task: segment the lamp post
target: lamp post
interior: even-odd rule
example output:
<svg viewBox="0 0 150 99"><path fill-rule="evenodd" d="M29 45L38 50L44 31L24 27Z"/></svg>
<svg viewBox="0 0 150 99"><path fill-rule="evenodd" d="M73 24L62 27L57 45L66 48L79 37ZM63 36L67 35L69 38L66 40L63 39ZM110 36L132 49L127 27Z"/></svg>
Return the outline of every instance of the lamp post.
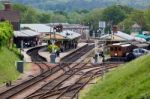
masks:
<svg viewBox="0 0 150 99"><path fill-rule="evenodd" d="M49 43L51 43L51 32L52 34L51 30L51 26L50 28L50 38Z"/></svg>
<svg viewBox="0 0 150 99"><path fill-rule="evenodd" d="M52 44L54 47L55 43L56 37L55 35L56 29L54 27L53 31L54 39L52 40ZM52 46L52 52L54 52L54 48Z"/></svg>

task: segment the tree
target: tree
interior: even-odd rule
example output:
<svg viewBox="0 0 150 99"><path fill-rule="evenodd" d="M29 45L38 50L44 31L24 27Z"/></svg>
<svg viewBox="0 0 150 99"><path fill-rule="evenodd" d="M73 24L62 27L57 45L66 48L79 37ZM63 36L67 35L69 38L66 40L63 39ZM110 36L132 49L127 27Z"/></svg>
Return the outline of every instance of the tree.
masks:
<svg viewBox="0 0 150 99"><path fill-rule="evenodd" d="M118 25L122 31L127 32L125 33L130 33L132 28L132 25L136 23L140 25L142 28L142 29L146 29L146 25L145 24L146 22L144 18L144 12L140 10L135 10L130 14L128 15L126 19L118 24Z"/></svg>
<svg viewBox="0 0 150 99"><path fill-rule="evenodd" d="M53 13L51 18L51 22L57 22L58 23L63 22L67 22L67 20L66 16L59 14L55 14Z"/></svg>
<svg viewBox="0 0 150 99"><path fill-rule="evenodd" d="M126 18L126 14L125 13L121 8L120 6L112 6L110 7L109 7L105 9L104 10L102 16L102 20L106 21L107 22L113 22L111 23L117 25L117 24L122 21Z"/></svg>
<svg viewBox="0 0 150 99"><path fill-rule="evenodd" d="M83 16L84 15L77 13L79 12L72 11L74 12L69 12L67 16L68 22L71 23L80 23Z"/></svg>
<svg viewBox="0 0 150 99"><path fill-rule="evenodd" d="M101 9L94 9L88 13L82 18L81 22L84 24L89 26L90 28L91 29L96 31L98 28L98 24L99 22L102 18L102 14L103 10Z"/></svg>
<svg viewBox="0 0 150 99"><path fill-rule="evenodd" d="M51 17L52 17L50 13L41 13L40 15L39 13L38 19L40 23L49 23L51 19Z"/></svg>
<svg viewBox="0 0 150 99"><path fill-rule="evenodd" d="M14 4L13 7L14 10L19 10L17 11L21 12L21 22L24 23L35 23L39 22L38 15L40 14L39 11L29 6L27 6L20 4Z"/></svg>
<svg viewBox="0 0 150 99"><path fill-rule="evenodd" d="M150 30L150 6L146 11L145 9L144 16L145 22L146 26L145 26L147 30Z"/></svg>
<svg viewBox="0 0 150 99"><path fill-rule="evenodd" d="M5 45L10 45L10 39L12 38L13 32L12 25L8 22L0 22L0 48Z"/></svg>

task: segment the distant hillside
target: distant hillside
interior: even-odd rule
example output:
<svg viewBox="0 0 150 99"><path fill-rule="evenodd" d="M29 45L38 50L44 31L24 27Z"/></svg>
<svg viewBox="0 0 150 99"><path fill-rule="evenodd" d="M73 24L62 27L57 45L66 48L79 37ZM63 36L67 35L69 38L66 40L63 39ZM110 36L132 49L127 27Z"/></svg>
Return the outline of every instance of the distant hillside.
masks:
<svg viewBox="0 0 150 99"><path fill-rule="evenodd" d="M133 61L122 66L117 69L106 74L105 78L102 82L101 80L92 87L91 88L89 92L85 93L85 97L79 99L150 99L150 55L145 55L147 56L143 56Z"/></svg>
<svg viewBox="0 0 150 99"><path fill-rule="evenodd" d="M20 3L30 5L37 8L44 10L53 10L57 11L58 10L65 11L86 9L101 8L116 4L128 5L129 6L137 8L143 9L149 6L147 5L150 5L150 0L119 0L121 2L118 2L118 0L13 0L11 1L15 3Z"/></svg>

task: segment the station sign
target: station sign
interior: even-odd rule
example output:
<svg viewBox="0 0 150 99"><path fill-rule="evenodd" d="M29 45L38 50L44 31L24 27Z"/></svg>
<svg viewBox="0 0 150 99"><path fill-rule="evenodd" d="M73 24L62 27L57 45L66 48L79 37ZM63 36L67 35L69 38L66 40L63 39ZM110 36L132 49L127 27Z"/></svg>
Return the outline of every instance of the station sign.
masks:
<svg viewBox="0 0 150 99"><path fill-rule="evenodd" d="M104 21L100 21L99 24L99 28L106 28L106 22Z"/></svg>

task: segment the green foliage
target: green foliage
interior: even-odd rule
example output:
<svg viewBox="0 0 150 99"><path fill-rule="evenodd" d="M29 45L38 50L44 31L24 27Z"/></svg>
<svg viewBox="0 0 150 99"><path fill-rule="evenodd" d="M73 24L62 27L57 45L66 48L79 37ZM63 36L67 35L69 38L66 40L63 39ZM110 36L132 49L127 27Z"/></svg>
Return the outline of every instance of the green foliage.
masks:
<svg viewBox="0 0 150 99"><path fill-rule="evenodd" d="M79 10L84 9L89 10L97 8L105 8L114 4L118 3L118 0L44 0L44 3L43 0L11 0L14 1L16 3L20 3L33 6L34 7L47 11L51 10L56 11L68 11ZM132 7L139 8L143 8L141 9L148 7L148 6L150 2L149 0L122 0L119 2L123 5L128 5Z"/></svg>
<svg viewBox="0 0 150 99"><path fill-rule="evenodd" d="M150 12L150 8L146 10L139 10L131 8L132 7L117 5L111 6L104 9L97 8L90 11L86 10L78 10L70 12L59 11L47 12L40 12L40 11L29 6L22 5L18 4L16 4L12 7L16 10L19 10L21 13L21 22L24 23L48 23L61 22L76 23L86 25L90 27L90 31L96 31L99 29L98 25L99 21L105 21L114 24L118 25L120 28L120 30L125 31L123 32L130 33L131 31L131 26L135 23L139 24L142 28L144 30L150 30L150 16L149 18ZM110 31L110 26L107 26L106 28L106 32L109 31Z"/></svg>
<svg viewBox="0 0 150 99"><path fill-rule="evenodd" d="M59 22L57 23L62 22L67 22L67 20L66 16L65 16L61 14L57 13L58 14L53 14L51 15L52 17L51 16L52 22L56 23Z"/></svg>
<svg viewBox="0 0 150 99"><path fill-rule="evenodd" d="M24 23L38 23L39 22L38 18L39 14L39 11L29 6L27 6L20 4L14 4L13 7L14 10L17 10L21 12L21 22Z"/></svg>
<svg viewBox="0 0 150 99"><path fill-rule="evenodd" d="M144 26L148 29L146 30L150 30L150 6L146 11L145 9L144 16L145 22L146 26Z"/></svg>
<svg viewBox="0 0 150 99"><path fill-rule="evenodd" d="M50 13L42 13L40 14L39 14L38 18L40 23L49 23L52 17Z"/></svg>
<svg viewBox="0 0 150 99"><path fill-rule="evenodd" d="M150 56L149 54L145 56L143 56L131 62L121 66L114 70L106 74L105 78L103 81L99 80L97 84L93 85L93 88L88 92L87 92L85 97L81 99L149 99L150 97L150 85L149 87L150 81L150 73L149 75L150 69Z"/></svg>
<svg viewBox="0 0 150 99"><path fill-rule="evenodd" d="M13 52L15 54L21 59L23 59L24 56L21 54L20 49L17 48L15 44L13 44L11 48L9 50Z"/></svg>
<svg viewBox="0 0 150 99"><path fill-rule="evenodd" d="M51 54L51 52L58 51L60 50L58 46L54 45L50 45L48 46L48 50Z"/></svg>
<svg viewBox="0 0 150 99"><path fill-rule="evenodd" d="M123 21L118 24L118 27L124 32L130 34L131 32L131 28L132 30L131 26L134 24L134 20L133 22L132 20L129 16L129 18L127 18Z"/></svg>
<svg viewBox="0 0 150 99"><path fill-rule="evenodd" d="M2 84L4 82L11 80L16 80L18 78L19 74L16 69L15 65L15 61L20 60L16 54L15 54L7 48L3 47L2 48L0 51L0 84Z"/></svg>
<svg viewBox="0 0 150 99"><path fill-rule="evenodd" d="M3 5L0 1L0 10L4 9L3 8Z"/></svg>
<svg viewBox="0 0 150 99"><path fill-rule="evenodd" d="M79 11L80 12L76 11L72 11L74 12L69 12L67 16L69 24L70 23L80 23L82 18L85 16L83 15L87 12L83 12L83 13Z"/></svg>
<svg viewBox="0 0 150 99"><path fill-rule="evenodd" d="M106 21L107 22L113 22L111 23L117 25L117 24L125 19L126 15L124 11L122 10L120 6L112 6L110 7L109 7L105 9L104 10L102 16L102 20Z"/></svg>
<svg viewBox="0 0 150 99"><path fill-rule="evenodd" d="M0 22L0 48L5 45L7 45L8 42L11 38L13 34L13 30L12 27L9 22Z"/></svg>
<svg viewBox="0 0 150 99"><path fill-rule="evenodd" d="M146 29L147 30L146 24L147 22L144 17L144 11L138 10L133 11L131 14L128 15L128 16L125 20L119 23L118 25L122 31L124 31L128 33L132 31L130 30L133 28L131 28L133 24L137 23L138 24L143 28L141 29Z"/></svg>
<svg viewBox="0 0 150 99"><path fill-rule="evenodd" d="M91 26L89 27L93 30L97 30L98 28L98 24L101 19L103 10L101 9L93 9L93 10L86 14L85 17L82 18L81 23L85 24L86 25Z"/></svg>

